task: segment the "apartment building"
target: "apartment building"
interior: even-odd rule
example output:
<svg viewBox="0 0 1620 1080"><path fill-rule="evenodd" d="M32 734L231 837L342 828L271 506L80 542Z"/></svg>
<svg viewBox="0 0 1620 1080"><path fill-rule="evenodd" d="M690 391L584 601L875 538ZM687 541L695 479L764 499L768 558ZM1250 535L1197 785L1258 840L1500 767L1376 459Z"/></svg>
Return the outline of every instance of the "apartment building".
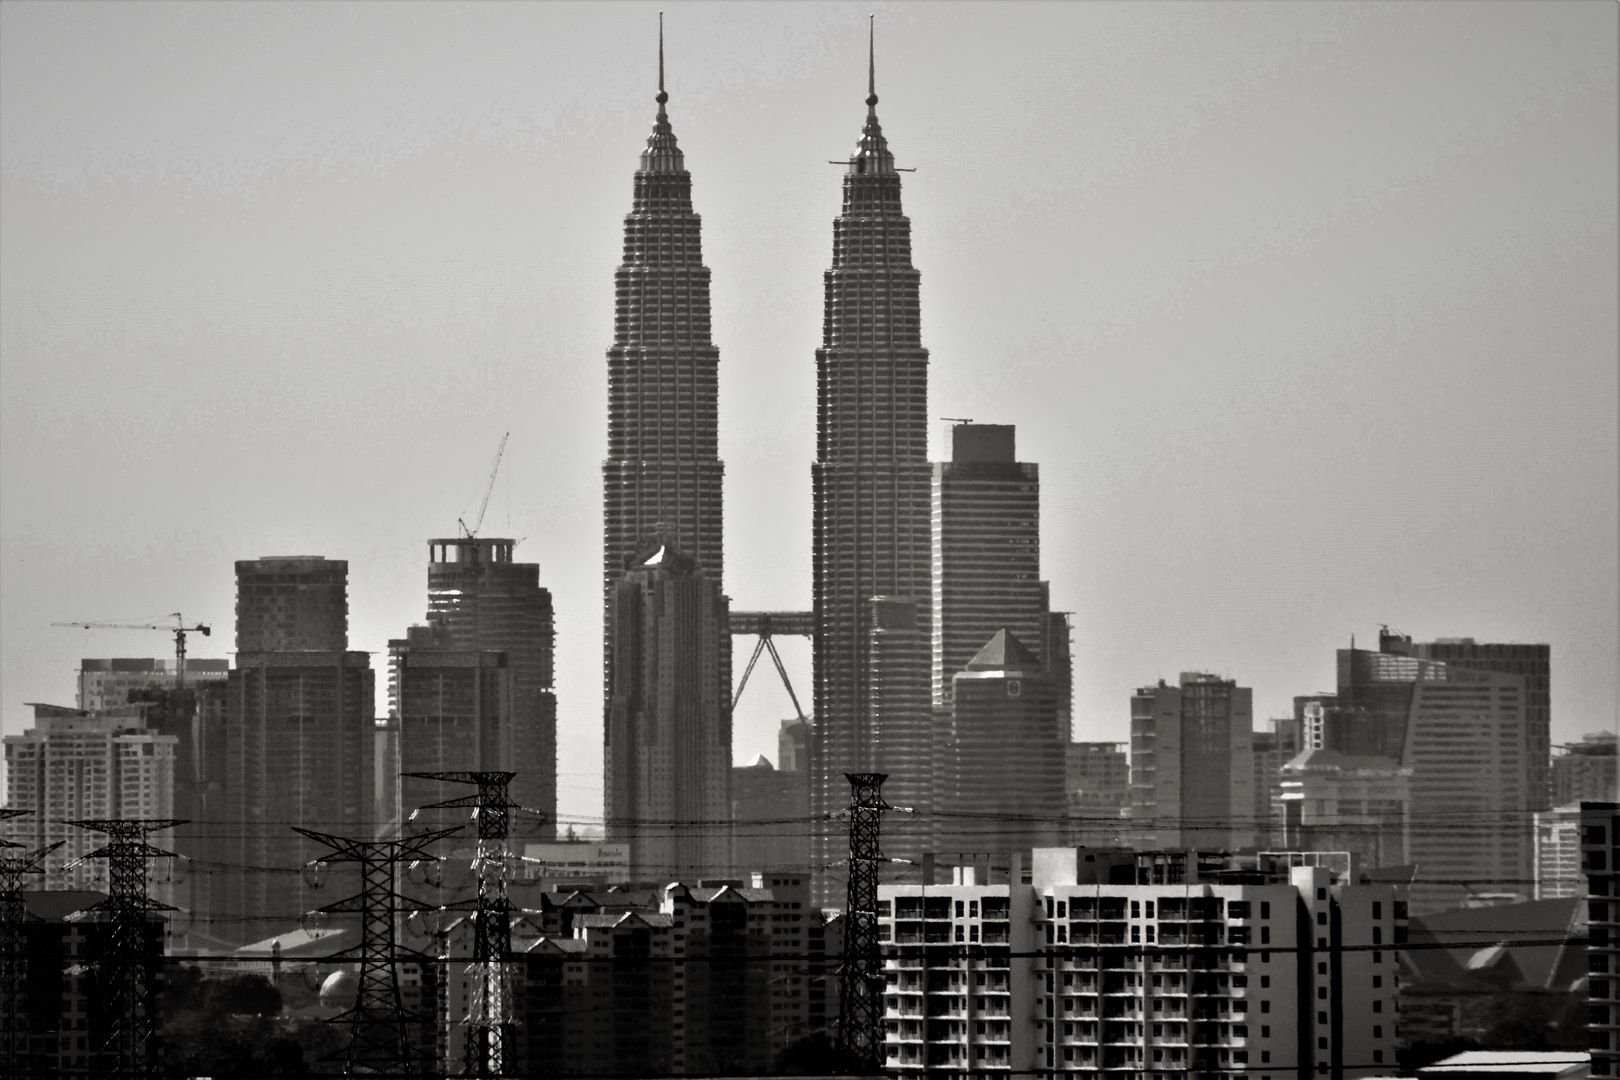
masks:
<svg viewBox="0 0 1620 1080"><path fill-rule="evenodd" d="M1620 862L1620 802L1586 802L1581 804L1581 843L1588 901L1588 985L1589 1007L1588 1032L1591 1055L1591 1077L1620 1076L1620 876L1616 872Z"/></svg>
<svg viewBox="0 0 1620 1080"><path fill-rule="evenodd" d="M513 993L519 1036L508 1063L517 1075L762 1075L790 1045L827 1027L837 1014L834 971L843 945L837 920L830 922L810 906L810 882L807 874L753 874L749 884L669 885L652 893L600 893L546 894L541 910L523 913L515 922ZM460 1048L457 1019L466 1015L466 984L454 978L440 1015L451 1034L445 1042L449 1061Z"/></svg>
<svg viewBox="0 0 1620 1080"><path fill-rule="evenodd" d="M983 882L975 866L958 867L950 884L880 885L879 916L885 947L885 1067L896 1076L1051 1077L1119 1070L1147 1080L1181 1077L1363 1077L1385 1072L1395 1064L1396 944L1404 940L1405 903L1395 885L1359 885L1324 860L1269 854L1242 859L1220 853L1098 851L1057 848L1032 850L1027 872L1017 865L998 882Z"/></svg>

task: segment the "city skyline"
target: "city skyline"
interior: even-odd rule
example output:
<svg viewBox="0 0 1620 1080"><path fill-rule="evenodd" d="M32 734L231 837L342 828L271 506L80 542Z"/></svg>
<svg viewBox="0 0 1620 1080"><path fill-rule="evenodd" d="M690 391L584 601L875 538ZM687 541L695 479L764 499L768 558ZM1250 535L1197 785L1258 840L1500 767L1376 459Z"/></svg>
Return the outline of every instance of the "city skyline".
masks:
<svg viewBox="0 0 1620 1080"><path fill-rule="evenodd" d="M1021 457L1043 469L1043 576L1074 619L1075 738L1116 740L1128 729L1131 688L1207 668L1255 688L1255 719L1286 714L1291 696L1332 688L1332 650L1384 621L1415 637L1551 642L1553 742L1614 724L1615 576L1613 206L1613 34L1582 27L1592 11L1349 7L1219 8L1239 29L1179 7L1018 9L879 7L877 61L885 131L902 162L922 293L922 345L930 351L929 461L946 460L943 414L1019 426ZM454 26L494 55L487 74L403 136L389 125L405 115L367 96L402 74L348 83L335 53L375 15L343 8L264 16L286 36L249 43L236 13L155 7L123 13L7 5L5 25L3 327L4 731L22 730L25 700L69 701L78 657L162 655L162 638L48 630L49 621L177 610L228 627L234 560L310 552L350 563L350 646L380 653L420 615L420 542L447 533L503 430L515 435L484 534L529 537L516 553L557 597L560 808L565 822L600 814L600 596L582 588L595 575L612 265L654 82L655 9L470 10ZM738 610L808 608L816 331L839 177L866 88L864 10L809 6L785 10L669 8L670 84L715 284L714 342L725 355L718 455L728 462L729 591ZM340 35L305 89L328 105L358 94L357 117L312 135L291 136L301 105L271 105L264 87L235 87L294 144L265 156L210 103L207 59L220 48L250 69L321 31ZM173 69L131 63L155 150L107 128L124 108L89 80L54 96L32 49L77 26L70 68L126 33L163 33L182 22ZM524 69L510 20L624 64L557 87ZM774 754L777 721L792 710L762 679L737 713L736 762ZM428 43L447 10L424 7L386 20L402 46L449 60L437 88L454 89L455 52ZM1422 52L1464 26L1478 32L1443 59L1449 82L1423 72ZM1338 82L1305 62L1360 70L1383 62L1385 80ZM1022 223L1082 202L1049 241ZM808 646L783 645L800 693L810 686ZM348 233L271 238L282 217ZM1312 130L1291 97L1342 110ZM1154 91L1177 49L1194 70ZM85 124L47 138L43 119L83 116ZM445 371L465 367L465 401L444 388ZM1240 70L1281 40L1274 68ZM151 375L132 381L119 364L144 357ZM406 207L440 215L401 229ZM1069 31L1084 63L1052 44ZM425 439L418 414L440 411Z"/></svg>

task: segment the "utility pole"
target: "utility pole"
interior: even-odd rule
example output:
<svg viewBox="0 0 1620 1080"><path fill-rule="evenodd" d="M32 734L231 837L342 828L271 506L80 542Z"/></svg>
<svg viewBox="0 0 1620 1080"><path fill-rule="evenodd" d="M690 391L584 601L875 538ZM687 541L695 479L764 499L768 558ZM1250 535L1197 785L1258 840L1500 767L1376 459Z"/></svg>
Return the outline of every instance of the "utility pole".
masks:
<svg viewBox="0 0 1620 1080"><path fill-rule="evenodd" d="M23 929L27 914L23 898L23 882L26 877L44 873L44 859L66 842L61 841L25 853L0 855L0 1072L7 1076L28 1075L31 1050L25 1016L26 941ZM30 809L0 809L0 821L28 814ZM20 849L26 846L0 837L0 850Z"/></svg>
<svg viewBox="0 0 1620 1080"><path fill-rule="evenodd" d="M176 854L146 844L146 835L187 823L179 819L84 819L65 823L109 836L110 842L79 860L106 859L109 865L109 897L88 910L104 912L105 933L96 962L99 986L107 1002L111 1028L100 1054L110 1075L117 1078L157 1077L160 1071L157 1056L155 998L157 969L162 959L161 933L154 943L152 912L175 909L148 896L148 859L173 858Z"/></svg>
<svg viewBox="0 0 1620 1080"><path fill-rule="evenodd" d="M848 811L849 829L848 889L845 916L844 956L840 974L839 1046L862 1073L870 1075L882 1073L883 1019L883 988L882 955L877 923L878 869L885 860L880 851L880 827L883 812L892 809L882 797L881 788L888 775L881 773L846 773L853 793Z"/></svg>
<svg viewBox="0 0 1620 1080"><path fill-rule="evenodd" d="M407 777L477 785L478 792L426 806L419 809L470 808L479 834L473 867L477 881L477 897L445 906L449 910L470 910L474 931L473 963L469 969L473 985L467 1018L467 1038L461 1076L485 1078L504 1077L514 1032L509 965L511 957L511 905L506 891L511 855L507 848L511 811L523 808L509 798L508 791L514 772L406 772Z"/></svg>
<svg viewBox="0 0 1620 1080"><path fill-rule="evenodd" d="M358 862L361 872L361 892L317 909L325 913L359 915L361 938L358 947L328 957L332 961L358 959L361 967L355 1007L332 1019L350 1023L351 1041L346 1057L345 1075L422 1076L429 1071L412 1050L407 1023L418 1017L404 1008L395 967L402 954L395 937L399 902L407 899L395 890L395 868L402 863L430 857L427 846L459 830L445 829L397 840L375 841L356 840L294 827L294 831L331 848L333 853L318 862ZM412 952L412 958L428 959Z"/></svg>

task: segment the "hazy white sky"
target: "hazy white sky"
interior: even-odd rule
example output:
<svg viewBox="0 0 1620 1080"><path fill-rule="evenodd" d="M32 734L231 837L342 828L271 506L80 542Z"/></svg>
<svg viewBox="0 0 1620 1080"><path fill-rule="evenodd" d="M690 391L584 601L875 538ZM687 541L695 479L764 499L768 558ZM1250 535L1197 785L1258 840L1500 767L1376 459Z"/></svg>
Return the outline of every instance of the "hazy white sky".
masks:
<svg viewBox="0 0 1620 1080"><path fill-rule="evenodd" d="M1018 425L1020 456L1043 469L1043 566L1057 606L1074 611L1077 735L1123 739L1132 687L1188 669L1218 670L1254 687L1257 717L1286 712L1292 695L1332 686L1334 649L1386 622L1413 635L1552 642L1554 741L1615 723L1617 663L1617 7L1612 3L878 5L879 114L906 176L935 414ZM196 656L231 648L234 559L306 552L350 560L351 644L377 653L424 613L426 538L453 533L505 430L513 437L484 531L516 534L557 601L561 811L571 821L600 815L600 481L613 278L637 155L653 120L657 5L37 4L0 6L0 688L6 732L26 725L25 701L71 702L78 657L168 654L165 635L51 629L53 619L123 620L177 610L217 627ZM722 362L721 452L727 463L727 584L739 608L808 607L815 364L839 170L864 117L866 5L666 5L671 116L694 179ZM788 699L766 677L751 685L737 719L737 761L769 754ZM788 643L796 690L809 694L808 646Z"/></svg>

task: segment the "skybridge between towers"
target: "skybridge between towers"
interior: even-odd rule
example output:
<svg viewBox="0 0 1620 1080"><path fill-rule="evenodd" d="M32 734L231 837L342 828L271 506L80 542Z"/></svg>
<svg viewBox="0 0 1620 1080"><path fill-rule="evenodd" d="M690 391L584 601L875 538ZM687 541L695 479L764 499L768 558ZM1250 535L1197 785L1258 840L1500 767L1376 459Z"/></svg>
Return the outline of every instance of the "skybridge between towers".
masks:
<svg viewBox="0 0 1620 1080"><path fill-rule="evenodd" d="M732 611L729 616L729 631L732 638L752 636L758 638L755 648L734 693L733 712L763 651L768 652L801 722L807 719L794 691L787 673L774 644L774 636L793 636L813 638L815 630L814 612L808 611Z"/></svg>

